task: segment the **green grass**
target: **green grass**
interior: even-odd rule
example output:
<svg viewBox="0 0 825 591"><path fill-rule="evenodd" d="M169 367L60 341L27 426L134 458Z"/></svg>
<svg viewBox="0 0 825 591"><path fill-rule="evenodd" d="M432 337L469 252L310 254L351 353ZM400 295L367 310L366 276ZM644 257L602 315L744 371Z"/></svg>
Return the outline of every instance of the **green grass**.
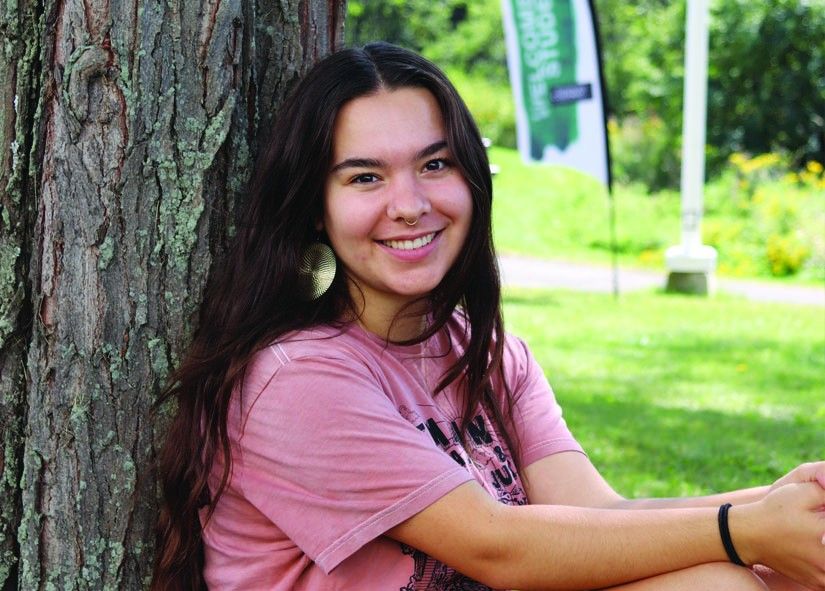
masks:
<svg viewBox="0 0 825 591"><path fill-rule="evenodd" d="M493 229L496 245L500 253L608 264L610 260L609 200L606 189L596 181L580 173L562 167L526 165L515 150L493 146L489 151L490 161L502 170L494 179ZM787 257L792 258L795 242L803 233L815 245L807 267L802 272L783 279L821 284L825 274L825 243L822 239L822 224L825 220L825 200L821 191L814 189L789 189L777 181L756 190L759 197L750 198L732 182L730 175L707 186L706 194L707 209L703 227L706 242L715 245L719 252L719 275L771 278L767 253L771 245L788 249ZM679 195L674 190L648 194L642 186L614 186L617 236L616 240L619 262L624 266L664 269L664 250L681 241Z"/></svg>
<svg viewBox="0 0 825 591"><path fill-rule="evenodd" d="M505 314L508 330L526 339L554 389L570 426L598 468L621 493L630 496L665 496L699 494L768 483L801 461L825 458L825 313L821 308L749 302L732 298L703 299L655 293L633 293L615 301L609 295L561 292L508 291L505 295Z"/></svg>

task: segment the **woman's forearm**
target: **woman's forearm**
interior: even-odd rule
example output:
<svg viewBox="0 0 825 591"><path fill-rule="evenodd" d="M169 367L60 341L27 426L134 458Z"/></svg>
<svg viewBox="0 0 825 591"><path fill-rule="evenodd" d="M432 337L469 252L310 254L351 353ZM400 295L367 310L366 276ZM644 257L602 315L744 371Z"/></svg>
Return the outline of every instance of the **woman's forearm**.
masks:
<svg viewBox="0 0 825 591"><path fill-rule="evenodd" d="M511 573L504 582L507 586L524 589L540 588L553 589L585 589L600 588L685 568L698 564L728 560L719 535L715 508L635 510L587 509L559 506L504 507L502 520L510 525L500 539L501 563L492 568Z"/></svg>
<svg viewBox="0 0 825 591"><path fill-rule="evenodd" d="M692 497L670 498L655 498L623 499L609 507L619 509L650 509L683 508L718 507L723 504L730 503L735 505L755 502L762 499L770 489L767 485L723 493Z"/></svg>
<svg viewBox="0 0 825 591"><path fill-rule="evenodd" d="M703 563L727 560L716 522L716 508L698 508L645 510L625 510L556 505L509 506L498 503L474 482L459 487L423 511L387 532L391 537L417 548L465 574L494 588L545 589L590 589L622 583Z"/></svg>

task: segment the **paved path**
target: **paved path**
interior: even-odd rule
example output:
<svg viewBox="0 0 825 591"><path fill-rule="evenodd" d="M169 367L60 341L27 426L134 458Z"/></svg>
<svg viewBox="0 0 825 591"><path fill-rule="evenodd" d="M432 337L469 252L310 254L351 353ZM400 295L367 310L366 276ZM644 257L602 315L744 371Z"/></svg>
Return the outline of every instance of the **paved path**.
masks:
<svg viewBox="0 0 825 591"><path fill-rule="evenodd" d="M503 255L499 257L503 284L507 286L539 288L558 288L602 292L613 292L613 270L608 266L544 260L519 256ZM751 280L717 279L717 291L740 295L753 300L792 303L796 304L825 306L825 286L815 287L787 285ZM666 272L649 271L619 268L619 293L635 290L663 287L666 281Z"/></svg>

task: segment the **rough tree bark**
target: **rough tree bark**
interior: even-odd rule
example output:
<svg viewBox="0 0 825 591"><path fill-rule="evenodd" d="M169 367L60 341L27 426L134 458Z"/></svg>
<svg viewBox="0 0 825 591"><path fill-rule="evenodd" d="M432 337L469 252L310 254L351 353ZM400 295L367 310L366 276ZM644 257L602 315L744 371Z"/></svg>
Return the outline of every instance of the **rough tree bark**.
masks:
<svg viewBox="0 0 825 591"><path fill-rule="evenodd" d="M7 0L0 8L0 408L0 585L4 589L141 589L151 571L156 500L153 460L163 425L150 421L150 408L166 374L188 342L203 287L214 257L225 248L236 204L243 193L260 135L267 131L274 109L296 77L318 58L341 44L346 0Z"/></svg>

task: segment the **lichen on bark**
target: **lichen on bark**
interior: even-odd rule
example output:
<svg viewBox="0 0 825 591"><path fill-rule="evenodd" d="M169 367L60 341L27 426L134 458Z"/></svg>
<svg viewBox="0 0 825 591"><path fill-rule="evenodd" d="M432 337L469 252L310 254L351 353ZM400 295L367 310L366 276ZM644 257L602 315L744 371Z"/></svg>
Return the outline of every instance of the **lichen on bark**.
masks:
<svg viewBox="0 0 825 591"><path fill-rule="evenodd" d="M31 224L32 206L27 197L30 193L30 153L35 142L29 126L36 126L34 101L38 91L37 56L39 52L39 41L34 33L39 17L36 8L28 2L11 2L0 4L0 145L0 588L11 588L18 573L19 543L17 539L17 527L23 512L19 482L22 468L25 402L25 363L32 319L31 290L25 280L28 275L28 260L27 231Z"/></svg>

